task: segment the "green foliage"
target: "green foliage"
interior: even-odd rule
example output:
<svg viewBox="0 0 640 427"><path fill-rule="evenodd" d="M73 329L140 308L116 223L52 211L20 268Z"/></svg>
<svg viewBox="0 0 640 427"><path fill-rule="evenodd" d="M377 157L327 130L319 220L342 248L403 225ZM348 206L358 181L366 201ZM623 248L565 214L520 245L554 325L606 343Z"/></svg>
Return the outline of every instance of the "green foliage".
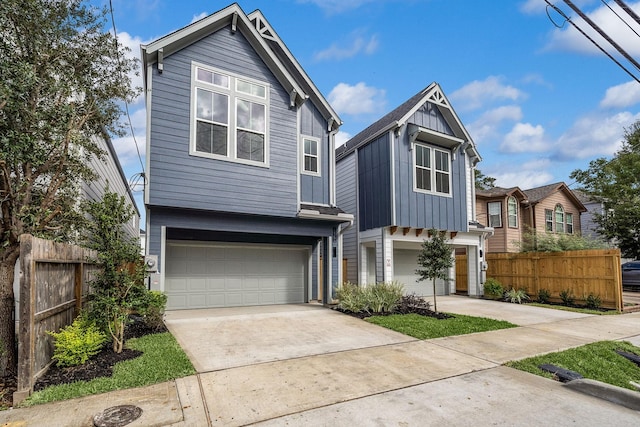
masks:
<svg viewBox="0 0 640 427"><path fill-rule="evenodd" d="M495 187L496 178L490 177L483 174L479 169L475 169L474 172L475 184L475 188L481 190L489 190Z"/></svg>
<svg viewBox="0 0 640 427"><path fill-rule="evenodd" d="M54 353L52 358L56 361L57 366L64 367L75 366L83 364L94 355L98 354L107 340L106 335L97 327L95 323L87 319L86 316L79 316L72 324L62 329L58 333L49 331L46 333L54 338Z"/></svg>
<svg viewBox="0 0 640 427"><path fill-rule="evenodd" d="M559 295L564 305L569 306L573 306L575 302L575 296L572 290L570 289L565 289L561 291Z"/></svg>
<svg viewBox="0 0 640 427"><path fill-rule="evenodd" d="M578 372L586 378L630 389L635 390L630 381L640 383L640 369L632 362L616 354L614 350L621 350L640 355L640 348L635 346L628 342L610 341L602 341L559 352L551 353L505 364L511 367L551 379L552 374L543 371L538 367L543 364L552 364L560 367Z"/></svg>
<svg viewBox="0 0 640 427"><path fill-rule="evenodd" d="M598 295L593 294L595 293L591 293L585 297L585 304L587 308L592 309L598 309L601 307L602 303L601 297Z"/></svg>
<svg viewBox="0 0 640 427"><path fill-rule="evenodd" d="M529 300L530 298L524 289L516 289L512 287L512 288L505 292L504 296L506 301L513 303L521 304L525 301Z"/></svg>
<svg viewBox="0 0 640 427"><path fill-rule="evenodd" d="M138 310L142 316L146 325L153 329L160 329L164 324L163 317L167 300L167 295L159 291L148 291L144 298L141 306Z"/></svg>
<svg viewBox="0 0 640 427"><path fill-rule="evenodd" d="M501 283L496 279L492 278L488 278L484 284L484 297L492 299L502 299L504 295L504 289Z"/></svg>
<svg viewBox="0 0 640 427"><path fill-rule="evenodd" d="M449 280L448 271L454 264L454 259L452 256L452 247L446 243L444 236L445 232L440 232L432 228L429 232L430 239L423 241L422 248L418 255L418 263L419 267L415 273L419 276L418 281L422 281L428 279L432 280L434 304L434 311L437 311L436 290L436 279Z"/></svg>
<svg viewBox="0 0 640 427"><path fill-rule="evenodd" d="M433 317L416 314L394 314L389 316L374 316L366 319L367 321L419 339L429 339L480 332L516 327L516 325L503 321L485 318L468 316L456 314L444 319L438 319Z"/></svg>
<svg viewBox="0 0 640 427"><path fill-rule="evenodd" d="M523 233L522 240L517 243L521 252L557 252L594 249L603 249L609 247L607 243L597 239L584 236L577 234L561 234L549 233L544 231L538 232L536 230L526 229Z"/></svg>
<svg viewBox="0 0 640 427"><path fill-rule="evenodd" d="M87 246L99 252L97 262L102 268L91 282L91 315L113 338L113 350L119 354L123 348L125 324L130 313L145 305L147 291L144 285L145 268L139 254L139 244L137 240L128 238L122 226L129 222L133 214L132 208L127 205L123 197L109 191L108 186L101 201L87 201L84 205L85 212L93 219L85 231L85 241Z"/></svg>
<svg viewBox="0 0 640 427"><path fill-rule="evenodd" d="M71 241L82 227L83 217L77 206L81 186L95 179L95 173L90 166L93 160L102 158L105 154L95 140L108 134L119 134L122 99L132 99L136 93L131 89L130 76L137 66L136 61L125 56L126 49L122 43L117 46L113 32L105 31L106 9L100 11L80 0L1 0L0 5L0 138L0 191L3 197L0 206L0 267L9 270L19 254L19 236L26 233L56 241ZM0 287L0 311L7 314L14 303L13 278L4 275ZM2 316L1 339L8 344L15 341L12 316ZM15 369L16 363L14 351L9 351L9 369Z"/></svg>
<svg viewBox="0 0 640 427"><path fill-rule="evenodd" d="M611 159L599 158L590 162L589 167L585 170L574 170L571 174L571 178L576 180L580 185L579 190L583 191L591 200L602 204L602 214L595 212L594 220L598 225L598 232L619 247L624 258L640 259L640 202L640 134L640 120L624 131L624 140L620 149Z"/></svg>
<svg viewBox="0 0 640 427"><path fill-rule="evenodd" d="M37 404L74 398L128 388L140 387L194 374L195 370L188 358L175 339L170 333L160 333L145 336L127 341L127 347L136 350L143 351L142 355L137 358L117 363L114 367L112 377L103 377L94 379L90 381L80 381L70 384L66 384L49 387L41 391L33 393L28 399L21 403L21 406L29 406Z"/></svg>
<svg viewBox="0 0 640 427"><path fill-rule="evenodd" d="M542 288L538 290L538 294L537 301L540 303L544 304L548 304L550 301L551 296L551 292L547 289Z"/></svg>
<svg viewBox="0 0 640 427"><path fill-rule="evenodd" d="M337 294L339 301L338 307L346 311L357 313L366 313L370 314L377 313L386 313L393 312L398 305L402 298L403 292L403 285L396 282L387 283L383 282L378 283L361 287L347 282L338 290Z"/></svg>

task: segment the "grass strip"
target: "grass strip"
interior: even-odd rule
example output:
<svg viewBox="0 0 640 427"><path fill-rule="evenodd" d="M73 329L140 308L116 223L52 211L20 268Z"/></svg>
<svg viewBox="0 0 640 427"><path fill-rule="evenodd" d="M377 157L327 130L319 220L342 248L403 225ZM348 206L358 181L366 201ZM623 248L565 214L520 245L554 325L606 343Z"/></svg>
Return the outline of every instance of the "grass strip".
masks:
<svg viewBox="0 0 640 427"><path fill-rule="evenodd" d="M614 315L621 314L619 311L611 309L603 310L590 309L586 308L576 307L572 307L554 304L547 304L535 302L531 302L526 304L527 305L545 308L579 313L595 315Z"/></svg>
<svg viewBox="0 0 640 427"><path fill-rule="evenodd" d="M567 350L521 360L508 362L506 366L548 378L552 378L553 374L540 370L538 366L544 364L551 364L577 372L586 378L633 390L637 390L628 381L640 383L640 368L632 362L617 354L615 350L621 350L640 355L640 348L625 341L602 341Z"/></svg>
<svg viewBox="0 0 640 427"><path fill-rule="evenodd" d="M420 339L428 339L496 330L516 327L518 326L509 322L480 317L469 316L456 314L449 318L445 319L441 319L415 314L411 314L399 315L379 316L373 316L366 319L368 322Z"/></svg>
<svg viewBox="0 0 640 427"><path fill-rule="evenodd" d="M144 352L141 356L135 359L119 362L114 367L112 377L103 377L94 379L90 381L80 381L69 384L56 385L34 393L19 406L26 406L74 398L116 390L145 386L194 374L195 370L186 355L173 336L169 332L147 335L139 338L128 340L126 347Z"/></svg>

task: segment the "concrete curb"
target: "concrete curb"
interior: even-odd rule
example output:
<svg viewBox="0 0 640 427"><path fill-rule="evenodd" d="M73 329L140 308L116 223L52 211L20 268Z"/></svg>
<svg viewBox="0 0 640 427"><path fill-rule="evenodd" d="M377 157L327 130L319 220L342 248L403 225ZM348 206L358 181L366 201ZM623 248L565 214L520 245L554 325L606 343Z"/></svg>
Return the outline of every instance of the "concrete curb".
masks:
<svg viewBox="0 0 640 427"><path fill-rule="evenodd" d="M589 379L577 379L564 384L567 388L611 402L628 408L633 410L640 411L640 392L638 392L612 385Z"/></svg>

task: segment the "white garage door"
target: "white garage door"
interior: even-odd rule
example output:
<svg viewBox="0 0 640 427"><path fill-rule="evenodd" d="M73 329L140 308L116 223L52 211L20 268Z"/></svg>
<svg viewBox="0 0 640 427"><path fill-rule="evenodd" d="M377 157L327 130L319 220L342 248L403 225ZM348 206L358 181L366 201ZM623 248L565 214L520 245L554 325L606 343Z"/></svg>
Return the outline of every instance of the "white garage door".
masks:
<svg viewBox="0 0 640 427"><path fill-rule="evenodd" d="M408 249L394 249L394 279L404 285L405 294L409 294L414 293L420 296L429 296L433 295L433 284L431 279L427 279L419 282L415 281L420 277L414 272L418 267L417 259L418 255L418 250ZM436 281L436 289L437 295L445 295L445 281L438 279Z"/></svg>
<svg viewBox="0 0 640 427"><path fill-rule="evenodd" d="M166 252L165 291L168 297L167 309L185 309L295 303L304 303L307 278L308 250L297 247L253 245L213 244L215 243L201 244L178 242L166 242Z"/></svg>

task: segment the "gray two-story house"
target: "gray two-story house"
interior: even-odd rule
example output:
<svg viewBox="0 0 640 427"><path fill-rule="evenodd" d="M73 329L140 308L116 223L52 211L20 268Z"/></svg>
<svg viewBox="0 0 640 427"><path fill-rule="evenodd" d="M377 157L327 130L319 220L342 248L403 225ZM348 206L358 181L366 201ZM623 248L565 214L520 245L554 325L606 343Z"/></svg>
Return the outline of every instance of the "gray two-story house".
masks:
<svg viewBox="0 0 640 427"><path fill-rule="evenodd" d="M471 295L481 295L484 240L493 230L476 222L475 205L474 167L481 159L472 140L437 83L433 83L368 127L337 149L338 205L355 216L355 224L344 232L343 239L343 255L346 259L348 281L362 285L385 281L398 281L405 285L405 292L425 296L433 294L432 287L428 282L417 282L417 257L423 241L429 238L428 231L433 228L445 233L448 241L456 251L467 254L467 283L460 286ZM441 281L437 284L436 294L456 293L455 269L451 269L449 282Z"/></svg>
<svg viewBox="0 0 640 427"><path fill-rule="evenodd" d="M236 3L217 12L142 47L142 52L147 113L147 181L145 190L147 254L158 256L159 278L152 286L168 293L168 309L217 307L329 301L342 274L339 238L353 218L335 206L335 135L342 122L259 10L247 15Z"/></svg>

